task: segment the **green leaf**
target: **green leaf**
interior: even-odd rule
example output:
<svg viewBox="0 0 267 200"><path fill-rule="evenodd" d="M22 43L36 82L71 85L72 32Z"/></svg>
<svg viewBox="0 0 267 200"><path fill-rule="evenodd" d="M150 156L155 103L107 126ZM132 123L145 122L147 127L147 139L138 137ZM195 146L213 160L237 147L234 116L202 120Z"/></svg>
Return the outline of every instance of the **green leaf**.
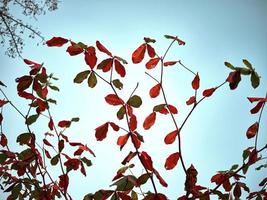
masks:
<svg viewBox="0 0 267 200"><path fill-rule="evenodd" d="M250 75L251 74L251 70L246 68L236 68L236 70L241 71L239 72L243 75Z"/></svg>
<svg viewBox="0 0 267 200"><path fill-rule="evenodd" d="M133 176L129 175L130 176L125 176L111 185L112 186L117 186L116 190L119 191L125 191L132 190L132 189L134 186L134 184L132 180L136 180L137 179Z"/></svg>
<svg viewBox="0 0 267 200"><path fill-rule="evenodd" d="M21 134L17 137L17 138L16 142L20 144L20 145L29 144L29 143L31 140L32 138L33 140L34 134L30 133L23 133Z"/></svg>
<svg viewBox="0 0 267 200"><path fill-rule="evenodd" d="M72 122L78 122L80 120L79 117L74 117L76 118L72 118L71 121Z"/></svg>
<svg viewBox="0 0 267 200"><path fill-rule="evenodd" d="M167 35L165 35L163 36L167 39L174 39L173 36Z"/></svg>
<svg viewBox="0 0 267 200"><path fill-rule="evenodd" d="M133 95L127 102L127 104L133 107L138 108L141 106L142 102L141 98L139 96L135 95Z"/></svg>
<svg viewBox="0 0 267 200"><path fill-rule="evenodd" d="M243 63L244 63L246 67L252 70L253 70L253 68L251 64L248 60L244 59L243 58Z"/></svg>
<svg viewBox="0 0 267 200"><path fill-rule="evenodd" d="M225 66L233 70L237 69L232 65L232 64L228 62L224 62Z"/></svg>
<svg viewBox="0 0 267 200"><path fill-rule="evenodd" d="M243 174L246 174L248 170L249 166L250 165L246 165L246 166L242 168Z"/></svg>
<svg viewBox="0 0 267 200"><path fill-rule="evenodd" d="M46 100L49 102L55 104L57 104L56 100L49 98L51 99Z"/></svg>
<svg viewBox="0 0 267 200"><path fill-rule="evenodd" d="M96 73L92 72L89 77L88 80L88 85L90 88L94 88L95 87L97 83L97 79L95 74Z"/></svg>
<svg viewBox="0 0 267 200"><path fill-rule="evenodd" d="M20 183L18 184L13 188L11 194L12 192L12 198L17 199L18 195L19 195L22 188L22 184Z"/></svg>
<svg viewBox="0 0 267 200"><path fill-rule="evenodd" d="M131 199L134 200L138 200L138 196L136 192L133 190L132 189L131 195Z"/></svg>
<svg viewBox="0 0 267 200"><path fill-rule="evenodd" d="M25 123L28 125L30 125L34 123L35 123L39 116L38 114L34 114L36 115L32 115L27 118Z"/></svg>
<svg viewBox="0 0 267 200"><path fill-rule="evenodd" d="M113 57L120 61L124 64L128 64L128 62L124 59L118 56L115 56Z"/></svg>
<svg viewBox="0 0 267 200"><path fill-rule="evenodd" d="M49 88L51 88L52 90L59 91L60 91L58 87L57 86L49 85L48 84Z"/></svg>
<svg viewBox="0 0 267 200"><path fill-rule="evenodd" d="M84 162L88 167L92 166L92 164L91 160L90 160L85 157L81 158L82 162Z"/></svg>
<svg viewBox="0 0 267 200"><path fill-rule="evenodd" d="M231 171L233 171L237 169L239 165L237 164L233 165L230 170Z"/></svg>
<svg viewBox="0 0 267 200"><path fill-rule="evenodd" d="M59 154L58 154L52 158L50 162L51 162L51 165L57 165L57 164L59 161Z"/></svg>
<svg viewBox="0 0 267 200"><path fill-rule="evenodd" d="M146 183L150 176L150 174L148 173L144 174L142 174L137 180L137 182L138 186L142 185Z"/></svg>
<svg viewBox="0 0 267 200"><path fill-rule="evenodd" d="M83 44L85 43L79 42L75 45L78 47L83 49L87 49L87 45Z"/></svg>
<svg viewBox="0 0 267 200"><path fill-rule="evenodd" d="M118 110L117 115L117 117L119 120L123 119L124 115L125 115L126 111L124 106L123 106Z"/></svg>
<svg viewBox="0 0 267 200"><path fill-rule="evenodd" d="M160 104L155 106L154 105L153 111L155 112L159 112L167 105L165 104Z"/></svg>
<svg viewBox="0 0 267 200"><path fill-rule="evenodd" d="M20 152L18 156L20 160L25 160L31 158L33 158L35 156L31 149L29 148L27 149L26 149L21 152Z"/></svg>
<svg viewBox="0 0 267 200"><path fill-rule="evenodd" d="M251 84L254 89L258 87L260 83L260 78L256 71L252 71L251 76Z"/></svg>
<svg viewBox="0 0 267 200"><path fill-rule="evenodd" d="M74 79L74 83L82 83L88 76L91 71L89 70L85 70L87 71L83 71L79 73L78 73Z"/></svg>
<svg viewBox="0 0 267 200"><path fill-rule="evenodd" d="M6 161L7 157L5 154L0 154L0 163L2 163Z"/></svg>
<svg viewBox="0 0 267 200"><path fill-rule="evenodd" d="M92 193L88 193L90 194L85 195L83 199L84 200L94 200L94 195Z"/></svg>
<svg viewBox="0 0 267 200"><path fill-rule="evenodd" d="M121 90L123 87L123 85L119 79L116 79L112 81L113 85L118 89Z"/></svg>

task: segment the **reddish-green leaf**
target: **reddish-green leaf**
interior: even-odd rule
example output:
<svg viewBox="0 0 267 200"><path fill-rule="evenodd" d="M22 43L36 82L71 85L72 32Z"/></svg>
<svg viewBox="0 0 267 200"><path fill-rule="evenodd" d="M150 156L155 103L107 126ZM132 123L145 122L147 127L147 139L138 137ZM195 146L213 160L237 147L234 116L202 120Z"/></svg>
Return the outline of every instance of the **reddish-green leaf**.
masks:
<svg viewBox="0 0 267 200"><path fill-rule="evenodd" d="M64 44L68 42L68 40L64 38L60 37L53 37L53 38L47 41L46 42L47 46L52 47L60 47L64 45Z"/></svg>
<svg viewBox="0 0 267 200"><path fill-rule="evenodd" d="M149 93L151 98L153 98L157 97L160 93L161 86L159 83L157 84L150 89Z"/></svg>
<svg viewBox="0 0 267 200"><path fill-rule="evenodd" d="M195 90L197 90L199 87L200 83L200 79L198 73L197 73L193 80L191 84L192 84L192 88Z"/></svg>
<svg viewBox="0 0 267 200"><path fill-rule="evenodd" d="M164 139L165 144L172 144L175 140L178 134L178 131L176 130L174 131L173 131L167 134Z"/></svg>
<svg viewBox="0 0 267 200"><path fill-rule="evenodd" d="M126 73L124 66L117 60L114 61L115 65L115 69L118 74L120 74L121 77L123 77L127 74Z"/></svg>
<svg viewBox="0 0 267 200"><path fill-rule="evenodd" d="M152 113L148 115L145 119L143 124L143 128L146 130L150 129L154 124L156 119L156 114L157 113L153 112Z"/></svg>
<svg viewBox="0 0 267 200"><path fill-rule="evenodd" d="M204 95L202 96L209 97L213 94L216 89L217 88L212 88L204 90L202 94Z"/></svg>
<svg viewBox="0 0 267 200"><path fill-rule="evenodd" d="M124 103L122 99L120 98L115 94L110 94L106 96L105 99L108 104L115 106L119 105L123 105L123 103Z"/></svg>
<svg viewBox="0 0 267 200"><path fill-rule="evenodd" d="M160 58L152 58L145 64L147 65L145 65L147 69L152 69L156 67L156 66L160 60Z"/></svg>
<svg viewBox="0 0 267 200"><path fill-rule="evenodd" d="M71 121L67 120L63 120L59 122L58 125L59 127L63 128L67 128L71 125Z"/></svg>
<svg viewBox="0 0 267 200"><path fill-rule="evenodd" d="M105 53L111 57L112 57L111 51L110 53L99 41L96 41L96 45L99 50L100 51L104 53Z"/></svg>
<svg viewBox="0 0 267 200"><path fill-rule="evenodd" d="M97 82L97 78L94 72L90 73L87 83L88 83L88 87L93 88L96 86Z"/></svg>
<svg viewBox="0 0 267 200"><path fill-rule="evenodd" d="M87 71L83 71L77 74L73 81L75 82L73 83L82 83L86 78L87 80L87 78L91 71L89 70L85 70Z"/></svg>
<svg viewBox="0 0 267 200"><path fill-rule="evenodd" d="M164 166L166 170L170 170L174 168L177 164L178 160L179 160L180 156L179 152L175 152L177 153L174 153L168 156L168 157L165 162L165 165Z"/></svg>
<svg viewBox="0 0 267 200"><path fill-rule="evenodd" d="M145 54L146 48L146 44L143 44L141 45L133 52L132 57L132 61L134 64L138 64L139 63L143 60Z"/></svg>
<svg viewBox="0 0 267 200"><path fill-rule="evenodd" d="M111 58L107 58L109 59L106 59L102 61L98 64L97 69L102 69L103 72L107 72L110 71L111 68L113 64L113 59Z"/></svg>
<svg viewBox="0 0 267 200"><path fill-rule="evenodd" d="M106 138L106 137L108 130L108 125L109 123L108 122L100 126L95 129L96 133L95 131L95 136L97 140L97 141L101 141Z"/></svg>
<svg viewBox="0 0 267 200"><path fill-rule="evenodd" d="M257 123L259 122L255 122L255 123L251 125L248 129L246 133L247 138L249 139L254 137L258 131L259 124Z"/></svg>
<svg viewBox="0 0 267 200"><path fill-rule="evenodd" d="M70 56L74 56L79 54L83 52L84 50L84 49L74 43L68 47L66 51L67 52L68 52Z"/></svg>

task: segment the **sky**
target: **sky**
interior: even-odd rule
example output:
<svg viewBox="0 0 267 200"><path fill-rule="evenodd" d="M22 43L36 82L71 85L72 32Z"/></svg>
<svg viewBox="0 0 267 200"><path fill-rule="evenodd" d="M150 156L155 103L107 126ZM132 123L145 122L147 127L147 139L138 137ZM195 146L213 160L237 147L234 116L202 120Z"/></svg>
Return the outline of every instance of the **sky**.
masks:
<svg viewBox="0 0 267 200"><path fill-rule="evenodd" d="M250 96L264 97L266 93L267 77L267 38L267 2L263 0L254 1L250 0L223 1L215 0L190 1L186 0L149 0L145 1L101 0L61 1L58 10L39 17L38 21L28 20L39 29L46 39L58 36L91 45L97 40L101 41L111 52L124 58L128 61L126 78L122 79L125 88L119 93L124 98L128 97L138 82L139 86L135 92L143 98L142 108L136 111L138 119L138 131L144 136L145 142L141 149L151 153L155 166L170 185L167 189L162 187L157 183L160 192L164 193L172 200L183 194L184 180L181 163L173 170L167 171L163 168L166 157L177 150L176 144L166 146L163 141L166 134L175 129L169 116L158 116L155 126L148 131L143 130L142 125L144 119L152 110L154 105L162 103L162 95L156 99L149 98L149 90L155 83L152 79L145 75L145 62L134 66L131 61L131 54L143 41L143 37L150 37L157 40L154 46L157 53L162 55L171 41L164 39L165 34L177 36L186 42L185 46L174 45L167 56L167 60L181 60L187 67L200 74L200 91L216 86L225 80L230 70L223 65L226 60L236 66L242 66L242 59L248 59L261 77L261 85L256 89L251 88L249 77L242 77L242 81L236 90L230 90L227 84L210 98L202 102L189 119L181 134L183 154L186 166L194 165L198 171L198 183L212 188L216 185L210 183L210 177L220 170L227 170L234 164L242 164L242 150L254 144L254 139L247 140L245 135L247 128L257 120L258 115L251 115L249 111L253 106L246 98ZM57 100L57 106L52 106L51 111L55 119L61 120L79 116L80 122L72 126L67 133L70 138L75 141L83 141L96 153L97 157L92 159L93 166L87 169L87 178L83 177L77 173L72 173L71 177L70 192L75 199L81 199L87 193L108 188L122 160L133 147L128 143L121 152L116 144L117 137L123 133L110 133L107 139L102 142L97 142L94 136L94 129L107 121L117 122L115 113L118 109L105 104L104 97L113 91L98 79L98 85L93 89L89 89L86 84L77 85L72 82L76 74L88 68L84 62L83 56L70 57L66 52L66 47L52 48L42 45L37 46L38 39L33 41L26 38L26 45L23 52L23 57L44 64L48 72L53 73L60 80L54 83L60 88L60 93L52 92L51 96ZM179 112L175 117L180 126L190 109L185 103L188 98L194 94L191 87L192 75L177 65L166 69L164 73L164 85L168 101L177 107ZM15 78L27 73L27 68L21 59L12 59L4 55L5 48L1 46L0 51L1 65L0 80L9 87L5 90L10 99L24 111L27 102L16 97L16 89ZM14 149L20 149L12 138L25 131L22 120L9 106L5 111L4 130ZM254 169L250 169L247 179L248 184L253 191L266 172L257 173ZM259 138L259 146L266 144L267 114L264 110ZM41 140L47 128L44 120L33 126L35 133L39 135ZM156 69L148 71L155 77L160 77L159 65ZM143 170L135 159L136 168L132 171L140 175ZM59 170L53 168L53 175L58 176ZM14 9L13 13L19 15L18 11ZM106 58L101 53L100 58ZM125 126L125 122L118 122Z"/></svg>

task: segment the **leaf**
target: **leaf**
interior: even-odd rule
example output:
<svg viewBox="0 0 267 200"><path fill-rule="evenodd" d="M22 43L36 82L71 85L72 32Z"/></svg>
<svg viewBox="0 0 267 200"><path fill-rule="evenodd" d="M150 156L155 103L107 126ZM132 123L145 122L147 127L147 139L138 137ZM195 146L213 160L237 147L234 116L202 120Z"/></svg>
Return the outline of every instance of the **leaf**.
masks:
<svg viewBox="0 0 267 200"><path fill-rule="evenodd" d="M120 147L120 150L122 150L122 149L127 142L129 137L129 136L128 132L127 134L120 136L119 137L117 140L117 145L121 146Z"/></svg>
<svg viewBox="0 0 267 200"><path fill-rule="evenodd" d="M248 139L252 138L257 134L259 126L258 122L256 122L250 126L247 130L246 135Z"/></svg>
<svg viewBox="0 0 267 200"><path fill-rule="evenodd" d="M153 171L153 163L151 157L146 153L148 152L142 151L140 155L140 160L141 158L142 163L147 170L152 171Z"/></svg>
<svg viewBox="0 0 267 200"><path fill-rule="evenodd" d="M146 130L150 129L154 124L156 119L156 114L157 113L153 112L152 113L148 115L145 119L143 123L143 128Z"/></svg>
<svg viewBox="0 0 267 200"><path fill-rule="evenodd" d="M150 177L150 173L145 173L147 174L142 174L139 178L138 176L137 182L137 186L141 186L141 185L145 184Z"/></svg>
<svg viewBox="0 0 267 200"><path fill-rule="evenodd" d="M123 89L123 85L120 81L119 79L114 79L112 82L115 87L120 90Z"/></svg>
<svg viewBox="0 0 267 200"><path fill-rule="evenodd" d="M131 96L127 102L127 104L133 107L138 108L142 105L142 99L137 95L133 95L132 98Z"/></svg>
<svg viewBox="0 0 267 200"><path fill-rule="evenodd" d="M94 88L96 86L97 82L97 78L94 72L90 73L88 80L88 85L90 88Z"/></svg>
<svg viewBox="0 0 267 200"><path fill-rule="evenodd" d="M23 91L30 87L31 83L32 85L33 80L31 76L23 76L21 77L16 79L16 82L18 82L17 89L18 93L19 92Z"/></svg>
<svg viewBox="0 0 267 200"><path fill-rule="evenodd" d="M1 107L6 104L9 102L5 100L1 100L0 98L0 107Z"/></svg>
<svg viewBox="0 0 267 200"><path fill-rule="evenodd" d="M58 125L58 126L62 128L66 128L70 127L71 123L71 121L67 120L63 120L59 122Z"/></svg>
<svg viewBox="0 0 267 200"><path fill-rule="evenodd" d="M87 78L91 71L89 70L85 70L87 71L83 71L79 73L78 73L74 79L74 83L82 83L86 78L87 80Z"/></svg>
<svg viewBox="0 0 267 200"><path fill-rule="evenodd" d="M239 166L240 165L237 164L233 165L230 169L230 171L232 171L236 170Z"/></svg>
<svg viewBox="0 0 267 200"><path fill-rule="evenodd" d="M155 112L159 112L163 109L165 108L166 104L161 104L154 106L153 111Z"/></svg>
<svg viewBox="0 0 267 200"><path fill-rule="evenodd" d="M53 145L45 139L43 139L43 143L48 146L53 147Z"/></svg>
<svg viewBox="0 0 267 200"><path fill-rule="evenodd" d="M226 81L230 82L229 83L230 89L232 90L236 89L238 85L241 80L241 78L240 71L233 71L235 72L230 72L228 77Z"/></svg>
<svg viewBox="0 0 267 200"><path fill-rule="evenodd" d="M204 95L202 96L209 97L213 94L216 89L217 88L212 88L204 90L202 94Z"/></svg>
<svg viewBox="0 0 267 200"><path fill-rule="evenodd" d="M100 126L95 129L95 136L97 140L97 141L101 141L106 138L106 137L108 130L108 122Z"/></svg>
<svg viewBox="0 0 267 200"><path fill-rule="evenodd" d="M114 63L115 65L115 69L118 74L122 77L125 77L126 73L124 66L117 60L115 59Z"/></svg>
<svg viewBox="0 0 267 200"><path fill-rule="evenodd" d="M48 87L55 91L60 91L58 87L53 85L48 85Z"/></svg>
<svg viewBox="0 0 267 200"><path fill-rule="evenodd" d="M159 82L158 84L157 84L150 89L149 94L151 98L153 98L157 97L160 93L161 86Z"/></svg>
<svg viewBox="0 0 267 200"><path fill-rule="evenodd" d="M100 51L110 56L111 58L112 56L111 52L110 52L98 41L96 41L96 45L99 50Z"/></svg>
<svg viewBox="0 0 267 200"><path fill-rule="evenodd" d="M178 132L179 131L175 130L171 132L166 135L164 139L165 144L172 144L175 140L178 134Z"/></svg>
<svg viewBox="0 0 267 200"><path fill-rule="evenodd" d="M145 64L147 65L145 65L147 69L152 69L156 67L156 66L160 60L160 58L152 58Z"/></svg>
<svg viewBox="0 0 267 200"><path fill-rule="evenodd" d="M186 102L187 105L195 104L196 102L196 97L195 96L191 96Z"/></svg>
<svg viewBox="0 0 267 200"><path fill-rule="evenodd" d="M30 125L34 123L35 123L39 116L38 114L34 114L36 115L32 115L27 118L25 123L28 125Z"/></svg>
<svg viewBox="0 0 267 200"><path fill-rule="evenodd" d="M103 72L107 72L110 71L111 68L113 64L113 59L111 58L107 58L109 59L106 59L102 61L98 64L97 69L102 69Z"/></svg>
<svg viewBox="0 0 267 200"><path fill-rule="evenodd" d="M71 122L79 122L80 118L79 117L75 117L71 119Z"/></svg>
<svg viewBox="0 0 267 200"><path fill-rule="evenodd" d="M133 115L130 117L129 126L131 131L134 131L137 127L137 120L135 115Z"/></svg>
<svg viewBox="0 0 267 200"><path fill-rule="evenodd" d="M239 199L242 193L241 192L241 188L239 184L240 183L237 183L234 188L233 193L235 198L238 199Z"/></svg>
<svg viewBox="0 0 267 200"><path fill-rule="evenodd" d="M161 185L165 187L168 187L168 184L166 182L161 176L158 171L154 169L153 171L156 176L158 179Z"/></svg>
<svg viewBox="0 0 267 200"><path fill-rule="evenodd" d="M64 194L66 194L69 183L69 178L67 174L62 174L64 175L60 175L59 178L59 185L58 185L62 190L63 188Z"/></svg>
<svg viewBox="0 0 267 200"><path fill-rule="evenodd" d="M123 119L124 115L126 114L126 110L124 106L121 106L117 113L117 117L119 120Z"/></svg>
<svg viewBox="0 0 267 200"><path fill-rule="evenodd" d="M148 37L144 37L144 41L147 43L155 43L156 41L156 40Z"/></svg>
<svg viewBox="0 0 267 200"><path fill-rule="evenodd" d="M132 189L134 186L134 184L132 180L133 180L137 179L133 176L129 175L130 176L125 176L111 185L112 186L117 186L116 190L119 191L125 191L132 190Z"/></svg>
<svg viewBox="0 0 267 200"><path fill-rule="evenodd" d="M68 52L70 56L74 56L80 54L85 50L78 45L74 43L75 44L70 45L67 49L66 52Z"/></svg>
<svg viewBox="0 0 267 200"><path fill-rule="evenodd" d="M113 122L109 122L109 124L112 128L114 131L119 131L120 127L114 123Z"/></svg>
<svg viewBox="0 0 267 200"><path fill-rule="evenodd" d="M59 154L58 154L52 158L50 162L51 162L51 165L55 166L55 164L56 166L59 161Z"/></svg>
<svg viewBox="0 0 267 200"><path fill-rule="evenodd" d="M64 44L68 42L68 40L64 38L60 37L54 37L50 39L51 40L46 41L47 46L52 47L60 47L64 45Z"/></svg>
<svg viewBox="0 0 267 200"><path fill-rule="evenodd" d="M141 45L133 52L132 57L132 61L134 64L138 64L139 63L143 60L145 54L146 48L146 44L143 44Z"/></svg>
<svg viewBox="0 0 267 200"><path fill-rule="evenodd" d="M224 62L224 65L229 68L233 70L235 70L235 68L232 64L228 62Z"/></svg>
<svg viewBox="0 0 267 200"><path fill-rule="evenodd" d="M168 107L169 111L173 114L177 114L178 112L177 108L174 106L169 104L167 107Z"/></svg>
<svg viewBox="0 0 267 200"><path fill-rule="evenodd" d="M150 58L154 58L156 54L154 49L151 45L147 44L146 46L147 48L148 54Z"/></svg>
<svg viewBox="0 0 267 200"><path fill-rule="evenodd" d="M0 86L2 86L7 87L1 80L0 82Z"/></svg>
<svg viewBox="0 0 267 200"><path fill-rule="evenodd" d="M165 67L174 65L179 61L167 61L169 62L164 62L164 65Z"/></svg>
<svg viewBox="0 0 267 200"><path fill-rule="evenodd" d="M199 89L200 79L198 73L197 73L193 80L191 84L193 89L195 90Z"/></svg>
<svg viewBox="0 0 267 200"><path fill-rule="evenodd" d="M128 64L128 62L124 59L118 56L114 56L114 58L118 60L124 64Z"/></svg>
<svg viewBox="0 0 267 200"><path fill-rule="evenodd" d="M7 145L8 141L6 137L2 132L0 135L0 143L2 147L8 146Z"/></svg>
<svg viewBox="0 0 267 200"><path fill-rule="evenodd" d="M244 62L245 66L251 70L253 70L251 63L247 60L245 59L243 59L243 64Z"/></svg>
<svg viewBox="0 0 267 200"><path fill-rule="evenodd" d="M262 107L264 103L265 102L261 102L261 101L257 103L255 107L250 110L251 114L255 114L259 112L259 111Z"/></svg>
<svg viewBox="0 0 267 200"><path fill-rule="evenodd" d="M123 105L124 103L124 101L115 94L110 94L105 97L105 101L109 104L115 106L119 105Z"/></svg>
<svg viewBox="0 0 267 200"><path fill-rule="evenodd" d="M256 73L258 72L252 71L251 76L251 84L254 89L258 87L260 83L260 78L258 74Z"/></svg>
<svg viewBox="0 0 267 200"><path fill-rule="evenodd" d="M90 48L89 46L84 54L85 56L85 61L88 66L89 64L89 66L92 70L95 66L97 62L97 56L96 58L95 48L92 46L90 46Z"/></svg>
<svg viewBox="0 0 267 200"><path fill-rule="evenodd" d="M179 45L185 45L185 42L180 39L176 36L165 35L163 36L167 39L171 39L177 41Z"/></svg>
<svg viewBox="0 0 267 200"><path fill-rule="evenodd" d="M168 157L165 162L165 165L164 166L166 170L170 170L174 168L177 164L178 160L179 160L180 156L179 152L175 152L177 153L174 153L168 156Z"/></svg>

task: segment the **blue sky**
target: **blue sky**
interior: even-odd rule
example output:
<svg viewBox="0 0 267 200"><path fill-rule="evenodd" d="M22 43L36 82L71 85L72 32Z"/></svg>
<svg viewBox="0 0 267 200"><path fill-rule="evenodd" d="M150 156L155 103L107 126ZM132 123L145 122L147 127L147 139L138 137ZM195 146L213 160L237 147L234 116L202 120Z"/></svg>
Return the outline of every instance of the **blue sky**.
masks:
<svg viewBox="0 0 267 200"><path fill-rule="evenodd" d="M262 96L266 95L267 75L267 38L267 2L263 0L253 1L249 0L223 1L216 0L188 1L175 0L133 1L113 0L85 1L65 1L60 4L58 10L40 17L37 21L29 21L36 26L48 40L55 35L90 44L94 44L96 40L100 40L111 52L124 58L129 61L127 68L128 75L124 81L125 86L121 96L127 97L138 81L140 86L137 90L137 94L141 95L144 101L143 107L137 113L140 120L138 128L145 138L143 149L149 152L155 160L155 164L169 184L167 189L159 187L159 191L164 193L172 200L183 194L184 180L181 164L172 171L165 171L163 166L166 157L178 149L176 145L166 146L163 141L165 135L174 128L168 117L158 117L156 126L149 131L143 131L142 122L156 104L162 102L162 96L155 100L149 98L148 91L156 83L144 74L145 70L144 64L136 65L131 64L131 54L142 42L143 37L156 38L155 50L162 55L170 42L163 35L176 35L187 42L185 46L174 45L166 59L173 60L180 60L194 71L199 72L201 81L201 91L219 84L226 79L229 69L224 66L223 62L228 61L237 66L242 66L242 58L250 61L262 77L260 87L254 90L250 85L250 78L244 77L237 90L231 91L228 86L223 87L211 98L206 100L197 108L184 128L182 133L184 158L187 166L193 163L199 172L199 184L215 187L210 184L210 178L216 171L229 169L232 164L241 163L243 149L254 144L254 141L246 139L245 133L248 127L257 120L257 116L253 116L248 112L253 106L247 101L246 96ZM27 39L23 57L45 64L48 71L54 73L60 80L56 83L61 89L60 93L54 93L50 94L58 101L58 105L51 108L55 118L59 120L79 116L81 120L68 131L69 137L76 141L82 140L95 151L97 157L91 161L95 164L87 170L88 178L73 173L70 192L75 199L81 199L86 193L109 187L112 178L120 166L120 162L132 147L128 144L121 153L116 145L117 133L110 134L107 140L101 143L97 142L94 137L94 129L108 120L116 121L115 109L105 104L103 96L112 91L101 82L92 90L87 88L86 84L78 85L73 85L73 79L77 73L87 68L82 56L70 57L65 51L66 47L58 48L49 48L45 46L36 46L35 42ZM169 102L177 106L179 113L176 118L180 125L189 110L185 102L193 93L190 85L193 78L191 74L177 66L165 70L164 82ZM0 78L8 87L7 94L22 109L27 102L19 100L16 96L14 79L28 70L20 59L11 59L4 55L4 47L0 48L1 65ZM9 139L25 131L25 127L19 125L22 121L9 107L6 111L5 131ZM252 168L247 180L251 188L255 188L264 173L255 174ZM259 139L261 145L266 144L267 140L265 132L267 115L264 111ZM42 135L46 130L45 124L39 124L34 127L37 134ZM150 71L155 77L159 77L159 69ZM137 165L135 172L140 174L143 170ZM54 170L55 176L58 171Z"/></svg>

